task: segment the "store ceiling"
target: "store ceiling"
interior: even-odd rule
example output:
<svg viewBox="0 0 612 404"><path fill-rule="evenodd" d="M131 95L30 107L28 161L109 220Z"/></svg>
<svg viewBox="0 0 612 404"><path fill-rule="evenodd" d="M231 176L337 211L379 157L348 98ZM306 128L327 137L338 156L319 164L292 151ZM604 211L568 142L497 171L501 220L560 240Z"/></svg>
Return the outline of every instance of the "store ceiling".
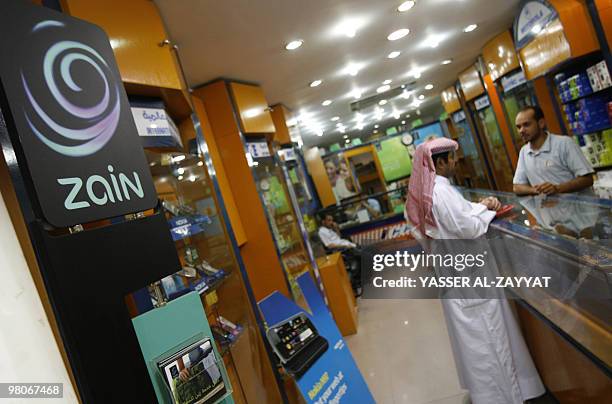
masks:
<svg viewBox="0 0 612 404"><path fill-rule="evenodd" d="M425 96L418 108L430 112L439 109L441 91L456 80L458 73L474 62L488 40L512 24L521 0L419 0L412 9L401 13L396 11L402 0L231 0L225 1L203 0L154 0L160 10L172 40L177 44L188 83L194 87L219 77L232 78L261 84L270 104L283 103L299 118L301 132L305 145L328 144L332 141L341 141L343 134L337 126L340 122L351 137L356 135L359 118L363 126L361 133L371 133L375 124L385 125L404 119L409 112L415 118L415 97ZM390 88L416 81L413 91L406 100L400 96L390 100L383 106L373 105L357 113L351 111L350 103L355 101L352 92L359 90L363 99L377 94L376 90L387 79L392 80ZM388 41L389 33L407 27L411 32L400 40ZM302 47L291 51L285 49L286 43L297 39L304 40ZM349 65L360 68L356 77L347 73ZM469 24L477 24L478 28L471 32L462 32ZM400 55L392 60L387 57L391 51L401 51ZM310 88L309 83L318 79L323 81L318 87ZM355 31L353 37L346 36L347 27ZM443 66L441 62L450 58L453 62ZM426 84L433 84L433 90L425 90ZM327 106L321 105L326 99L333 102ZM430 43L439 41L439 45L433 49ZM416 71L422 75L417 79L413 76Z"/></svg>

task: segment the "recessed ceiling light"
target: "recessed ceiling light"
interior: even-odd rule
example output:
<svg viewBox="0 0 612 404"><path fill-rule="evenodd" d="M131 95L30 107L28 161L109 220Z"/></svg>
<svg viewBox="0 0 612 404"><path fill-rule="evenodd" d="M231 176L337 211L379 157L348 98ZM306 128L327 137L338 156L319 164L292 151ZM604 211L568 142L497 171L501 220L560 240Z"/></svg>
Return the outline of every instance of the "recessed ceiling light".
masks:
<svg viewBox="0 0 612 404"><path fill-rule="evenodd" d="M322 82L322 80L315 80L313 81L308 85L313 88L319 86Z"/></svg>
<svg viewBox="0 0 612 404"><path fill-rule="evenodd" d="M416 2L417 1L411 0L410 1L406 1L400 4L397 9L399 13L400 12L404 12L409 10L415 6Z"/></svg>
<svg viewBox="0 0 612 404"><path fill-rule="evenodd" d="M398 40L404 37L409 34L410 30L406 28L402 28L395 31L388 35L387 40L392 41Z"/></svg>
<svg viewBox="0 0 612 404"><path fill-rule="evenodd" d="M176 178L180 181L183 180L184 177L181 175L180 175Z"/></svg>
<svg viewBox="0 0 612 404"><path fill-rule="evenodd" d="M373 132L374 134L378 133L378 130L374 130Z"/></svg>
<svg viewBox="0 0 612 404"><path fill-rule="evenodd" d="M388 101L385 99L383 99L379 101L378 104L379 105L384 106L382 105L386 105Z"/></svg>
<svg viewBox="0 0 612 404"><path fill-rule="evenodd" d="M401 122L402 125L405 125L406 123L405 119L404 121L403 119Z"/></svg>
<svg viewBox="0 0 612 404"><path fill-rule="evenodd" d="M429 83L431 84L427 84L425 87L426 90L430 90L434 88L433 84Z"/></svg>
<svg viewBox="0 0 612 404"><path fill-rule="evenodd" d="M182 154L180 155L179 155L172 157L172 162L175 163L179 162L183 160L185 160L186 156Z"/></svg>
<svg viewBox="0 0 612 404"><path fill-rule="evenodd" d="M340 127L344 126L344 124L340 122L336 123L337 128L338 127Z"/></svg>
<svg viewBox="0 0 612 404"><path fill-rule="evenodd" d="M437 48L439 45L442 39L439 35L429 35L431 36L427 37L423 43L424 45L425 46L433 48Z"/></svg>
<svg viewBox="0 0 612 404"><path fill-rule="evenodd" d="M340 118L337 116L335 116L331 118L331 121L338 121Z"/></svg>
<svg viewBox="0 0 612 404"><path fill-rule="evenodd" d="M452 63L452 59L447 59L441 62L442 65L447 65Z"/></svg>
<svg viewBox="0 0 612 404"><path fill-rule="evenodd" d="M471 24L467 26L463 29L463 32L468 33L473 31L477 29L478 27L478 25L476 24Z"/></svg>
<svg viewBox="0 0 612 404"><path fill-rule="evenodd" d="M303 45L303 40L293 40L285 45L285 49L290 50L294 50L298 48Z"/></svg>
<svg viewBox="0 0 612 404"><path fill-rule="evenodd" d="M349 64L346 68L345 72L351 76L355 76L359 73L360 69L360 68L358 65L354 64Z"/></svg>
<svg viewBox="0 0 612 404"><path fill-rule="evenodd" d="M199 167L203 166L204 163L201 161L200 160L197 164L197 166L201 166Z"/></svg>
<svg viewBox="0 0 612 404"><path fill-rule="evenodd" d="M328 100L330 99L323 101L322 104L324 106L328 106L332 104L332 100Z"/></svg>
<svg viewBox="0 0 612 404"><path fill-rule="evenodd" d="M344 136L343 134L343 138L347 139L348 137L349 136L345 134Z"/></svg>
<svg viewBox="0 0 612 404"><path fill-rule="evenodd" d="M410 114L407 114L406 113L405 118L409 119L411 116Z"/></svg>
<svg viewBox="0 0 612 404"><path fill-rule="evenodd" d="M391 83L393 81L389 79L387 79L382 82L383 85L387 85Z"/></svg>
<svg viewBox="0 0 612 404"><path fill-rule="evenodd" d="M377 124L373 126L375 127L373 128L378 129L379 127L379 125Z"/></svg>
<svg viewBox="0 0 612 404"><path fill-rule="evenodd" d="M351 96L355 99L360 99L362 95L361 91L359 90L353 90L351 94Z"/></svg>
<svg viewBox="0 0 612 404"><path fill-rule="evenodd" d="M402 53L399 51L391 51L387 56L387 58L392 59L396 58Z"/></svg>
<svg viewBox="0 0 612 404"><path fill-rule="evenodd" d="M425 96L421 94L421 95L418 96L419 101L420 100L424 100L425 98Z"/></svg>
<svg viewBox="0 0 612 404"><path fill-rule="evenodd" d="M385 85L378 87L376 91L378 92L376 93L382 93L387 91L391 88L390 87L389 85Z"/></svg>

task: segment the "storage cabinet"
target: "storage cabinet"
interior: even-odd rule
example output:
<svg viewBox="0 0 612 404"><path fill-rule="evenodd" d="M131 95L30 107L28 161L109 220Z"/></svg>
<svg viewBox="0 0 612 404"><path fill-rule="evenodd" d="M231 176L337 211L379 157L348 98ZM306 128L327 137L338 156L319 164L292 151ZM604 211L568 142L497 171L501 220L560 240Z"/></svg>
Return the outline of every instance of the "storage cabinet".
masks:
<svg viewBox="0 0 612 404"><path fill-rule="evenodd" d="M261 87L255 85L232 82L230 85L236 111L239 115L242 130L246 135L255 133L260 134L271 134L275 132L275 128L265 96Z"/></svg>

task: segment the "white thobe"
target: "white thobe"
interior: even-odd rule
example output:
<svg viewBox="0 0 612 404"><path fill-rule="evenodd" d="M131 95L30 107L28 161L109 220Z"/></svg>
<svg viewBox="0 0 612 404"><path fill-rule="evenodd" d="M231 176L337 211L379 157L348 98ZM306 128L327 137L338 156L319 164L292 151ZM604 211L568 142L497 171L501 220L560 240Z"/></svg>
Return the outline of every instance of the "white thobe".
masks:
<svg viewBox="0 0 612 404"><path fill-rule="evenodd" d="M520 404L527 400L544 394L545 390L527 348L511 308L505 299L447 299L442 301L453 351L461 385L470 392L471 399L474 404ZM469 202L452 186L446 177L436 176L433 192L433 201L432 212L438 227L426 226L426 234L433 239L474 239L482 236L487 232L489 224L495 216L495 212L489 210L482 204Z"/></svg>
<svg viewBox="0 0 612 404"><path fill-rule="evenodd" d="M343 239L333 230L326 227L322 226L319 230L318 234L320 239L324 245L328 248L334 248L343 247L352 248L356 247L356 244L349 241L350 240Z"/></svg>

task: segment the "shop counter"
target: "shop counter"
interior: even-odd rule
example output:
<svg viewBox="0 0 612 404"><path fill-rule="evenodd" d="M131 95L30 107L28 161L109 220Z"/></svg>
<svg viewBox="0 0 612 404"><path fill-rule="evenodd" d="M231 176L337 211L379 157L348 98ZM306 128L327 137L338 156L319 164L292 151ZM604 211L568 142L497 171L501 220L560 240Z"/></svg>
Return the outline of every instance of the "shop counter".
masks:
<svg viewBox="0 0 612 404"><path fill-rule="evenodd" d="M467 199L476 201L493 194L505 205L510 204L514 206L509 214L492 222L486 237L491 240L500 239L505 242L494 244L494 253L503 275L550 276L557 281L556 289L519 288L508 291L515 298L517 310L526 340L538 369L549 390L562 402L598 402L612 393L612 327L612 247L611 239L612 227L612 201L593 198L577 194L546 197L540 196L519 197L511 193L466 189L460 189Z"/></svg>

